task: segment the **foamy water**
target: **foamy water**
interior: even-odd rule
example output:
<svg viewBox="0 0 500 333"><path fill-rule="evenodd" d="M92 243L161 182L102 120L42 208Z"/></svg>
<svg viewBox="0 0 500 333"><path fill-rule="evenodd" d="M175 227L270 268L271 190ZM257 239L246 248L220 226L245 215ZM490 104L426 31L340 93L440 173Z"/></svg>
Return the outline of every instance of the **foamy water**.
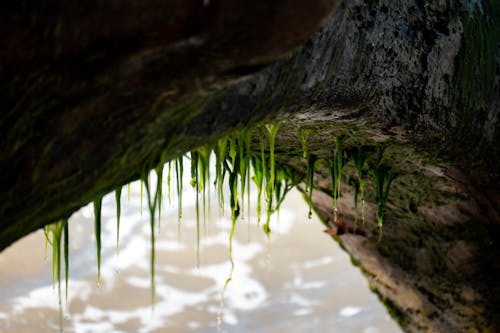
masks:
<svg viewBox="0 0 500 333"><path fill-rule="evenodd" d="M221 293L230 271L228 243L231 220L228 212L221 216L213 193L210 219L200 220L200 259L197 263L195 194L186 178L183 196L183 216L179 235L176 198L173 193L170 204L165 186L162 216L156 237L156 290L154 307L151 302L149 214L145 188L141 210L139 182L132 184L130 200L125 186L122 192L122 212L120 230L120 255L116 254L116 208L113 194L104 197L102 213L102 249L101 286L97 284L97 274L92 205L83 208L70 218L70 263L68 299L64 304L64 332L216 332ZM238 221L233 246L234 273L225 293L222 315L222 332L401 332L374 295L369 291L367 283L358 269L352 266L347 255L324 233L322 225L316 218L307 220L308 207L296 191L285 199L278 218L275 214L271 223L272 232L270 242L257 224L253 206L251 220L246 217ZM24 238L0 254L0 332L57 332L60 328L57 290L51 282L51 262L44 259L45 237L40 230Z"/></svg>

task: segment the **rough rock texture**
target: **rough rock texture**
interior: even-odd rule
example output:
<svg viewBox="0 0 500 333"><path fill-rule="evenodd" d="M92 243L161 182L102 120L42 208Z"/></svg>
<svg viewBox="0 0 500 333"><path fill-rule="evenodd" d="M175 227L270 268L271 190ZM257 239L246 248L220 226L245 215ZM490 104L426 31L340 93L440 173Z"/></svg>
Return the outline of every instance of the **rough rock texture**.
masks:
<svg viewBox="0 0 500 333"><path fill-rule="evenodd" d="M286 163L302 174L306 174L306 161L300 157L302 152L297 133L297 125L309 129L308 152L317 157L312 203L325 224L327 230L351 256L353 263L359 266L369 281L371 289L378 294L390 313L406 332L497 332L500 324L497 314L500 307L500 284L500 264L496 259L500 253L500 220L498 209L500 202L499 192L492 189L486 191L476 183L475 179L446 159L436 157L434 152L424 151L402 139L403 133L384 133L378 130L353 130L351 121L346 125L330 119L330 113L295 114L283 121L277 140L277 155L280 163ZM373 163L381 147L385 147L382 162L398 175L391 185L382 230L378 227L376 218L377 202L374 182ZM325 161L331 158L335 148L332 137L344 135L343 149L345 158L343 172L342 196L338 204L338 220L334 220L330 171ZM358 201L358 218L357 223L354 205L354 189L351 185L351 180L360 178L350 157L360 148L367 152L367 162L365 166L365 223L361 222L361 202Z"/></svg>
<svg viewBox="0 0 500 333"><path fill-rule="evenodd" d="M277 158L305 174L305 161L298 159L301 149L296 131L300 128L310 129L309 153L328 159L334 149L332 137L342 135L346 137L343 148L348 152L363 146L374 153L381 144L387 147L383 162L399 174L391 187L381 241L375 217L376 205L371 170L367 170L367 219L364 227L354 225L352 189L344 183L339 209L341 220L333 222L331 197L322 193L332 193L331 182L324 161L315 176L318 190L313 197L314 205L336 238L365 273L372 287L404 329L409 332L499 332L500 292L500 266L496 259L500 253L499 179L500 109L499 4L492 1L433 2L419 1L344 1L319 32L302 48L283 61L228 90L216 105L219 110L231 109L234 115L245 110L280 110L283 121L277 140ZM345 170L345 179L356 178L356 173L350 161Z"/></svg>
<svg viewBox="0 0 500 333"><path fill-rule="evenodd" d="M343 1L309 42L280 62L223 87L221 74L239 75L255 71L255 64L262 64L281 52L252 53L245 47L247 40L234 41L243 51L230 54L240 61L226 63L218 54L205 54L199 39L181 34L183 42L170 45L173 40L146 40L146 50L117 50L118 59L91 53L89 72L69 68L61 59L36 71L27 65L16 82L11 56L0 72L3 111L0 127L2 134L0 165L3 171L0 204L0 249L32 230L68 214L85 203L152 168L159 160L172 158L201 143L214 139L226 130L273 115L284 119L277 140L277 159L305 173L296 128L310 128L309 151L321 158L329 158L333 149L332 137L343 135L346 139L342 147L348 153L363 146L374 154L382 143L387 148L382 162L400 175L391 186L381 241L375 218L375 195L367 189L366 225L354 225L352 191L345 182L339 208L340 219L332 219L331 186L325 163L321 162L314 179L317 190L312 201L335 237L365 273L372 286L407 332L500 332L500 284L500 243L499 191L500 103L500 7L497 0L420 1L355 0ZM256 35L266 48L285 36L264 33ZM281 11L285 29L305 20L300 16L291 24L287 21L300 10ZM70 58L88 46L67 46L60 53ZM346 180L357 177L351 163L345 169ZM304 15L320 18L325 8L321 5L315 14L303 9ZM367 187L373 189L373 178L367 169ZM18 18L9 16L9 25L21 24ZM74 33L66 32L64 39L74 40ZM293 38L280 51L299 41ZM24 55L29 48L12 50ZM56 48L39 56L50 57ZM191 62L201 67L186 68ZM30 65L29 54L22 59ZM300 5L292 0L289 8ZM199 51L209 58L199 58ZM195 59L209 59L200 64ZM78 64L86 64L85 56Z"/></svg>
<svg viewBox="0 0 500 333"><path fill-rule="evenodd" d="M366 207L367 220L364 226L354 225L353 190L345 187L339 206L340 219L333 223L331 197L320 192L314 194L313 203L329 227L337 231L336 238L366 275L372 288L386 305L390 313L407 332L497 332L499 325L497 314L499 309L498 282L500 267L495 259L499 253L498 238L500 234L500 228L485 216L482 209L485 204L478 201L484 198L453 177L462 176L448 166L444 167L428 166L419 172L428 175L426 192L419 193L422 201L412 207L415 196L408 192L408 183L414 180L415 174L398 179L393 185L383 226L383 235L380 241L375 216L376 207L370 199ZM414 181L420 187L422 182Z"/></svg>
<svg viewBox="0 0 500 333"><path fill-rule="evenodd" d="M40 2L36 1L12 2L0 12L0 131L1 135L0 148L0 249L4 248L23 235L65 216L94 199L139 176L163 159L172 159L206 138L205 134L221 134L229 125L220 126L215 133L195 133L190 137L180 134L188 122L203 112L201 108L224 84L279 57L300 44L317 29L336 1L330 0L305 1L295 0L275 2L263 1L151 1L128 3L93 1ZM255 113L253 117L262 117L265 113Z"/></svg>

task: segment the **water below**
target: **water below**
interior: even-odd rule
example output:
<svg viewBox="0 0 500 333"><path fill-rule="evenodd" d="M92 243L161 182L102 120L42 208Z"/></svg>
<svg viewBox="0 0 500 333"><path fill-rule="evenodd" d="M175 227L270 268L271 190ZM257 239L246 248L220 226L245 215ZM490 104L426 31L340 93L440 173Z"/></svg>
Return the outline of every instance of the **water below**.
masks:
<svg viewBox="0 0 500 333"><path fill-rule="evenodd" d="M384 333L401 332L400 328L392 321L375 295L369 291L367 283L358 268L352 266L348 257L323 231L323 225L315 218L307 220L307 206L297 191L289 194L282 207L279 216L271 221L272 234L270 242L257 224L253 206L250 224L246 215L238 221L233 245L234 273L225 293L224 306L220 311L221 291L230 271L228 256L228 236L231 223L229 213L222 217L213 194L209 218L201 222L201 236L199 264L197 258L195 192L188 184L184 191L182 220L179 235L176 198L169 205L166 191L160 227L157 227L156 260L156 302L152 308L150 286L150 240L149 217L145 192L141 212L140 185L133 183L129 200L125 186L122 195L121 243L119 257L116 252L116 223L114 193L105 197L102 210L103 222L102 283L98 286L93 223L93 208L90 204L73 215L70 221L70 263L68 301L64 302L64 332L217 332L217 312L222 312L221 332L343 332ZM51 261L45 259L45 236L39 231L24 238L0 254L0 332L30 333L58 332L60 328L57 290L52 284Z"/></svg>

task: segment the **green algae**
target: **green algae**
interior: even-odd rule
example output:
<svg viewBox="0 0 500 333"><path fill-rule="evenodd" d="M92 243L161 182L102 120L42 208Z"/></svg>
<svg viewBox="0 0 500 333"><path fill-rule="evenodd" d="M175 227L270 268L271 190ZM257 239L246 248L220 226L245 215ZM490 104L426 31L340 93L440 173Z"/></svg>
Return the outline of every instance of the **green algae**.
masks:
<svg viewBox="0 0 500 333"><path fill-rule="evenodd" d="M308 218L311 219L312 217L312 193L314 185L314 176L315 164L318 159L316 155L310 155L308 149L308 139L311 133L312 133L312 129L298 128L297 134L299 141L301 145L303 154L302 157L307 160L306 182L305 185L305 192L309 194L308 207L309 205Z"/></svg>
<svg viewBox="0 0 500 333"><path fill-rule="evenodd" d="M281 123L276 121L270 124L244 128L230 133L214 143L197 148L190 152L191 168L191 182L196 194L197 243L196 250L197 266L200 262L200 202L203 206L203 220L205 226L207 204L205 200L210 194L210 156L215 155L215 177L214 184L220 208L224 207L224 190L226 185L230 192L229 204L231 211L231 229L229 235L229 260L231 264L231 271L225 283L222 298L234 272L233 251L233 238L238 219L244 215L245 194L249 198L250 181L253 180L257 188L257 224L260 225L262 195L265 198L267 218L262 228L269 239L271 231L270 221L272 214L279 211L280 207L290 190L304 180L304 175L287 165L275 160L275 151L276 139ZM140 178L141 190L140 197L142 209L143 186L146 186L147 202L150 215L151 247L150 259L151 293L152 304L155 304L155 236L155 218L161 219L162 191L164 166L168 164L167 178L168 196L170 201L171 185L172 180L177 193L178 203L178 233L180 238L182 211L183 173L184 169L183 156L166 163L163 153L159 163L154 169L157 178L156 191L152 189L148 172L142 173ZM361 149L352 153L344 148L344 136L338 136L333 139L334 147L330 159L325 160L331 174L334 220L337 221L337 202L340 198L340 186L347 157L353 162L357 175L358 189L361 200L362 219L364 224L364 183L366 175L365 165L369 157L369 151ZM382 150L374 167L369 168L373 175L378 206L377 213L377 222L381 231L390 184L394 178L394 173L385 173L381 163ZM303 149L302 157L306 159L307 169L305 177L305 185L309 207L308 217L312 216L312 191L314 187L314 175L320 158L307 150L307 136L309 132L304 132L300 140ZM101 242L101 197L94 202L95 226L98 273L98 282L100 282ZM115 190L117 214L117 254L119 250L120 199L122 188ZM358 211L358 191L355 198L356 222ZM250 214L250 201L245 207ZM176 177L170 176L173 171Z"/></svg>
<svg viewBox="0 0 500 333"><path fill-rule="evenodd" d="M99 285L101 282L100 270L101 268L101 214L102 200L102 196L98 198L93 202L94 208L94 229L96 242L97 264L97 279Z"/></svg>
<svg viewBox="0 0 500 333"><path fill-rule="evenodd" d="M287 193L303 179L291 168L275 161L275 143L280 124L279 120L271 123L244 128L230 133L213 144L200 147L190 153L191 165L191 183L196 193L197 245L197 260L199 265L200 249L200 201L203 200L203 218L206 219L206 205L205 198L209 195L208 186L210 179L209 163L211 154L215 156L215 177L214 185L218 194L219 206L224 207L224 178L229 175L230 204L232 217L242 215L245 195L251 178L257 187L257 205L258 225L260 222L262 194L265 196L267 218L263 228L267 236L271 233L270 218L273 213L278 211ZM337 202L341 196L340 187L344 165L347 160L344 155L348 156L353 162L357 172L357 190L361 198L362 219L364 223L364 180L366 172L364 168L369 153L360 148L353 153L343 150L345 136L339 135L333 138L334 147L331 158L326 160L330 170L334 213L334 220L337 220ZM148 177L140 177L141 191L140 195L142 208L143 186L146 185L148 194L148 205L151 214L158 209L158 221L161 217L163 174L164 166L168 163L167 182L170 196L171 172L175 172L175 186L177 190L178 204L179 233L182 214L183 170L183 156L168 162L164 161L166 154L162 154L159 164L154 168L158 181L155 197L155 201L153 206ZM299 137L303 150L303 157L307 155L307 170L305 180L305 186L309 199L309 218L312 213L312 191L314 187L314 175L318 158L315 154L310 154L307 149L307 139L310 132L306 130L299 130ZM390 184L393 176L385 176L384 169L379 167L371 170L374 176L379 207L378 220L383 218ZM98 280L100 280L100 253L101 249L100 232L100 209L102 197L94 202L96 240L98 256ZM121 189L115 190L117 213L117 253L119 245L120 201ZM256 133L259 150L252 151L252 139ZM358 213L357 192L355 198L356 222ZM375 164L379 165L383 151L382 149L378 160Z"/></svg>
<svg viewBox="0 0 500 333"><path fill-rule="evenodd" d="M191 151L191 185L194 189L196 194L195 204L196 210L196 253L197 265L199 268L200 258L200 231L199 196L199 184L200 186L199 177L199 163L198 159L199 155L197 151Z"/></svg>
<svg viewBox="0 0 500 333"><path fill-rule="evenodd" d="M203 226L205 237L207 236L206 220L207 212L207 207L210 207L210 190L208 186L210 182L210 159L211 153L213 149L210 145L199 147L201 148L197 149L198 157L198 163L197 168L199 169L198 173L201 180L202 201L203 209ZM198 190L200 189L200 185L198 185ZM206 204L208 199L208 205Z"/></svg>
<svg viewBox="0 0 500 333"><path fill-rule="evenodd" d="M269 168L270 176L268 183L270 187L270 192L274 192L275 178L275 142L276 136L280 126L280 121L276 121L265 125L265 128L267 132L269 143L269 150L270 170Z"/></svg>
<svg viewBox="0 0 500 333"><path fill-rule="evenodd" d="M348 184L353 187L354 191L354 208L355 214L354 223L356 227L359 217L359 205L358 203L359 199L360 185L359 180L353 177L349 177L348 180ZM363 227L364 225L364 220L363 222Z"/></svg>
<svg viewBox="0 0 500 333"><path fill-rule="evenodd" d="M163 175L164 163L160 163L155 169L155 172L158 180L157 191L157 196L158 216L158 227L160 227L161 215L162 204L163 196L162 192L163 184Z"/></svg>
<svg viewBox="0 0 500 333"><path fill-rule="evenodd" d="M180 241L181 230L180 225L181 227L182 209L182 203L183 181L183 161L182 157L178 158L175 162L176 182L176 186L178 202L178 237Z"/></svg>
<svg viewBox="0 0 500 333"><path fill-rule="evenodd" d="M257 224L260 225L262 194L264 176L262 164L262 159L261 159L256 156L252 156L251 161L254 172L252 179L254 182L257 188L257 204L256 208L257 218Z"/></svg>
<svg viewBox="0 0 500 333"><path fill-rule="evenodd" d="M240 168L240 177L241 183L240 187L241 191L241 199L242 203L241 208L241 213L244 214L244 206L243 204L245 200L245 190L248 189L249 191L250 182L249 184L250 176L250 168L251 150L251 146L252 128L245 128L239 132L238 139L239 150ZM248 202L247 208L249 211L249 200Z"/></svg>
<svg viewBox="0 0 500 333"><path fill-rule="evenodd" d="M157 185L156 190L153 195L150 186L149 177L148 173L144 173L141 179L144 183L146 188L147 198L147 202L150 214L150 241L151 245L150 254L150 272L151 294L151 299L153 306L155 303L156 288L155 279L155 227L155 211L159 201L158 200L161 189L161 178L157 176Z"/></svg>
<svg viewBox="0 0 500 333"><path fill-rule="evenodd" d="M358 193L361 201L361 214L362 224L364 227L365 221L365 195L364 191L365 185L365 171L364 167L368 156L368 152L363 147L359 147L352 155L352 159L357 172L358 179L355 183L354 208L355 206L355 225L358 220Z"/></svg>
<svg viewBox="0 0 500 333"><path fill-rule="evenodd" d="M308 218L311 219L312 217L312 195L314 184L314 176L315 164L317 160L317 158L315 155L311 155L307 157L307 170L306 179L305 190L308 195L309 198L308 203L309 209L308 214Z"/></svg>
<svg viewBox="0 0 500 333"><path fill-rule="evenodd" d="M237 150L236 148L237 142L234 137L231 137L229 144L229 164L227 158L224 162L224 168L229 175L228 183L230 194L230 204L232 220L232 229L234 229L237 219L240 214L240 207L238 199L238 176L241 176L240 171L241 161L239 155L236 154ZM232 236L230 233L229 241L231 250L230 254L232 257ZM234 234L234 230L232 230L231 234Z"/></svg>
<svg viewBox="0 0 500 333"><path fill-rule="evenodd" d="M224 162L226 157L227 151L227 146L228 140L224 138L220 140L214 145L213 150L216 160L215 166L216 168L216 177L214 183L218 197L219 207L222 212L224 208L224 181L225 173Z"/></svg>
<svg viewBox="0 0 500 333"><path fill-rule="evenodd" d="M168 202L171 203L171 184L172 166L172 161L170 161L168 162L167 173L167 194Z"/></svg>
<svg viewBox="0 0 500 333"><path fill-rule="evenodd" d="M280 121L276 121L269 124L264 125L268 139L269 149L269 169L265 168L267 164L266 159L267 158L264 154L262 149L263 145L261 141L261 150L262 168L266 186L265 187L266 200L267 204L267 216L265 224L263 225L263 229L268 238L269 238L271 230L270 227L270 221L272 213L275 211L273 204L273 196L275 196L276 175L275 156L275 139L280 126Z"/></svg>
<svg viewBox="0 0 500 333"><path fill-rule="evenodd" d="M68 293L69 271L69 230L68 221L66 218L64 221L63 219L64 228L63 226L64 247L63 251L64 255L65 273L65 299L67 303L68 297Z"/></svg>
<svg viewBox="0 0 500 333"><path fill-rule="evenodd" d="M121 207L121 194L122 188L120 187L115 190L116 214L116 227L117 231L116 240L116 251L118 257L119 255L119 251L120 227Z"/></svg>
<svg viewBox="0 0 500 333"><path fill-rule="evenodd" d="M344 166L343 153L342 145L345 137L340 136L336 136L334 140L335 147L332 156L332 158L327 161L330 170L332 185L333 212L334 216L334 222L336 222L338 215L337 206L337 202L340 198L341 192L340 188L341 184L342 171Z"/></svg>
<svg viewBox="0 0 500 333"><path fill-rule="evenodd" d="M398 175L392 168L384 162L387 148L387 146L379 146L377 150L375 158L371 162L370 169L372 173L375 189L375 193L377 204L376 217L379 230L379 241L382 236L382 227L391 183Z"/></svg>
<svg viewBox="0 0 500 333"><path fill-rule="evenodd" d="M265 171L266 167L265 160L265 147L262 127L258 126L258 134L260 153L260 159L257 155L253 155L251 160L253 168L254 174L253 179L257 187L257 224L260 225L261 217L261 206L264 181L265 176L266 172Z"/></svg>
<svg viewBox="0 0 500 333"><path fill-rule="evenodd" d="M379 228L379 240L382 236L382 229L383 221L386 209L390 186L392 182L397 176L388 166L384 165L377 165L373 170L374 181L375 185L377 205L376 215L377 219L377 223Z"/></svg>
<svg viewBox="0 0 500 333"><path fill-rule="evenodd" d="M50 225L45 228L46 244L51 244L52 248L52 277L54 288L57 286L58 299L59 311L60 331L63 332L63 308L62 303L61 280L61 242L63 239L63 252L65 268L65 298L67 302L68 288L69 260L69 242L68 219L62 219Z"/></svg>
<svg viewBox="0 0 500 333"><path fill-rule="evenodd" d="M308 144L307 145L309 135L312 133L312 129L309 129L299 128L297 135L298 135L299 141L301 145L303 153L303 157L304 159L308 159L309 157Z"/></svg>
<svg viewBox="0 0 500 333"><path fill-rule="evenodd" d="M232 168L225 162L225 168L229 173L229 180L231 213L231 223L232 223L229 236L229 246L228 253L230 264L230 271L228 277L227 277L221 292L221 298L219 310L217 314L217 325L219 332L221 327L221 321L222 311L224 307L224 296L228 286L232 279L233 272L235 267L233 257L233 242L234 234L236 226L236 222L240 214L240 210L237 197L238 193L238 187L237 189L238 181L237 181L240 170L240 164L239 157L232 159Z"/></svg>

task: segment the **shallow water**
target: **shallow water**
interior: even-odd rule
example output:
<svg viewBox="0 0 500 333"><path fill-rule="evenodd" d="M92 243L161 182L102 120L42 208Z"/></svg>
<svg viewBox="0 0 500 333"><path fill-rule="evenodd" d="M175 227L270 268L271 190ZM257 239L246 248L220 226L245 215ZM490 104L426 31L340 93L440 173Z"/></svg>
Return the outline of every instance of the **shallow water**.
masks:
<svg viewBox="0 0 500 333"><path fill-rule="evenodd" d="M64 303L64 332L216 332L221 293L225 281L230 271L228 256L229 213L222 217L212 193L211 218L201 222L200 262L197 268L195 197L194 191L186 180L183 201L183 216L179 236L176 199L172 193L172 204L168 204L167 191L164 187L164 201L162 217L156 240L156 303L151 305L149 256L150 252L149 215L145 192L141 209L139 183L132 184L130 199L127 199L127 187L122 192L121 244L119 258L116 253L116 223L114 194L104 197L102 214L103 222L102 284L98 287L92 205L83 208L72 216L70 223L70 275L68 301ZM270 243L256 221L254 210L249 224L246 211L245 218L238 221L233 245L234 273L225 293L221 332L338 332L389 333L402 331L389 317L376 296L369 291L367 283L358 269L352 266L347 255L323 231L323 227L315 215L311 221L307 219L308 208L298 192L291 192L283 204L278 218L271 221L272 233ZM44 259L45 240L43 232L39 231L24 238L0 254L0 332L32 333L60 331L57 290L51 282L51 262Z"/></svg>

